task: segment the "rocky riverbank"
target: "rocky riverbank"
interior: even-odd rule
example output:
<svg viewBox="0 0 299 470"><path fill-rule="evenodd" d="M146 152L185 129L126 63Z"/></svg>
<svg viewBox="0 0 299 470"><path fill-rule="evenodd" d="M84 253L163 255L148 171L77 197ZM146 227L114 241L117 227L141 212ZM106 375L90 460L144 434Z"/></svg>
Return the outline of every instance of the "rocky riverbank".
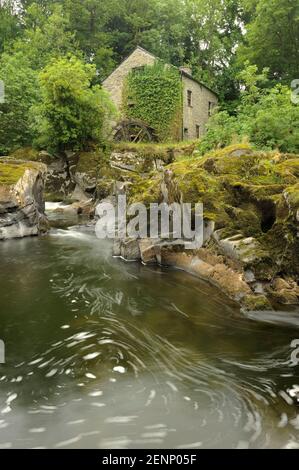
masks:
<svg viewBox="0 0 299 470"><path fill-rule="evenodd" d="M139 259L145 262L158 262L162 264L175 266L189 271L215 284L247 310L261 310L270 309L278 303L293 305L299 304L298 276L299 272L299 159L297 155L283 154L275 152L257 152L245 144L216 151L203 157L196 156L180 159L168 165L161 171L153 171L147 179L142 175L134 175L127 187L129 202L144 202L149 207L150 203L157 202L178 203L187 202L192 203L203 202L205 223L204 238L204 245L201 249L191 252L164 240L152 243L148 240L125 240L115 245L115 254L127 259Z"/></svg>
<svg viewBox="0 0 299 470"><path fill-rule="evenodd" d="M173 147L169 146L118 144L107 156L98 151L69 154L66 159L57 159L44 152L30 153L30 159L47 165L45 196L48 201L66 201L70 205L58 209L86 215L93 219L95 204L104 199L115 201L118 195L125 192L129 203L142 202L149 208L151 203L204 203L204 244L199 250L185 250L184 246L174 245L170 240L130 239L115 242L114 254L128 260L139 260L145 263L157 263L181 268L211 282L233 299L237 301L247 310L271 309L278 304L295 305L299 303L299 159L298 155L284 154L276 152L259 152L246 145L238 145L215 151L201 157L192 146ZM23 153L23 160L29 158Z"/></svg>

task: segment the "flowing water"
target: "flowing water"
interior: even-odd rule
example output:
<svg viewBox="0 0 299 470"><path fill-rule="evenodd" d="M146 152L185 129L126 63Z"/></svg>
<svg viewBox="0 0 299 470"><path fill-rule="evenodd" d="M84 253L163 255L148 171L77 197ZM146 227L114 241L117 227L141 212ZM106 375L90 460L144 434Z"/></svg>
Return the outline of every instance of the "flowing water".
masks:
<svg viewBox="0 0 299 470"><path fill-rule="evenodd" d="M95 239L93 231L83 227L66 229L61 221L60 228L55 228L45 237L1 242L0 247L0 338L5 341L6 363L0 365L0 448L230 448L299 447L299 409L290 397L290 389L299 383L298 368L291 361L291 342L299 336L299 312L273 312L245 317L234 304L215 288L181 271L124 262L111 256L111 243Z"/></svg>

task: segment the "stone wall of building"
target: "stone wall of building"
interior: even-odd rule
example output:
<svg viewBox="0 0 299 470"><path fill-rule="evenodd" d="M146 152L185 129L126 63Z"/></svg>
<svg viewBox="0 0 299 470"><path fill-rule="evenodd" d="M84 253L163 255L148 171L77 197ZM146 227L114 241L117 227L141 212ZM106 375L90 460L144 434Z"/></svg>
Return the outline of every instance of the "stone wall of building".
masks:
<svg viewBox="0 0 299 470"><path fill-rule="evenodd" d="M153 65L156 61L156 57L139 47L137 47L135 51L125 60L121 63L117 69L103 82L103 88L109 92L112 99L118 111L121 111L122 101L122 94L124 82L126 78L132 69L143 66L148 65Z"/></svg>
<svg viewBox="0 0 299 470"><path fill-rule="evenodd" d="M182 76L183 86L183 140L194 139L200 137L204 134L206 125L210 116L212 109L218 102L217 96L203 85L201 85L192 79L183 74ZM188 91L191 92L191 107L188 102Z"/></svg>

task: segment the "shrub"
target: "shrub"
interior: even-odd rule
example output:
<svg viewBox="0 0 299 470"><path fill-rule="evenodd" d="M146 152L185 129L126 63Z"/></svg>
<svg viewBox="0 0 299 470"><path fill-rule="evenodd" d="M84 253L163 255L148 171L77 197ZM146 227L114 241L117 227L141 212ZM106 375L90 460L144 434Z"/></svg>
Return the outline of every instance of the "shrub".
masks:
<svg viewBox="0 0 299 470"><path fill-rule="evenodd" d="M105 92L98 85L92 86L92 81L96 75L95 66L86 64L74 56L70 56L54 60L40 73L39 77L42 99L40 104L32 110L32 114L34 122L33 126L38 135L36 143L40 146L61 152L68 150L78 150L86 148L91 143L99 143L104 140L108 131L108 124L112 118L114 108Z"/></svg>
<svg viewBox="0 0 299 470"><path fill-rule="evenodd" d="M200 144L200 152L203 153L216 147L223 147L235 141L242 141L245 139L249 139L251 143L262 149L278 149L283 152L299 153L299 106L292 103L291 98L291 91L287 86L277 85L272 88L259 88L256 81L252 77L256 70L255 66L251 66L246 69L250 69L246 77L245 87L241 95L241 101L235 116L231 116L226 111L221 111L215 114L210 120L207 127L207 131Z"/></svg>
<svg viewBox="0 0 299 470"><path fill-rule="evenodd" d="M31 106L37 102L38 98L38 86L37 73L31 69L27 60L22 54L18 53L13 55L3 54L0 61L0 80L4 81L5 91L5 99L4 103L0 103L0 154L5 155L18 148L31 144L32 140L32 130L29 123L29 113Z"/></svg>

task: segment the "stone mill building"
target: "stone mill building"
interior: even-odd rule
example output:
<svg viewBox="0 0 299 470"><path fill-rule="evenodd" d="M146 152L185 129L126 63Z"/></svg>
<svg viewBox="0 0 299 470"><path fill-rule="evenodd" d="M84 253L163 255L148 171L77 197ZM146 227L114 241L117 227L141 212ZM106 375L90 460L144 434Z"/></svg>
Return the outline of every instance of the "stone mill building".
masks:
<svg viewBox="0 0 299 470"><path fill-rule="evenodd" d="M190 69L182 66L179 70L183 87L182 129L181 127L181 140L198 139L205 133L205 128L213 109L218 104L218 99L217 94L193 77ZM118 111L121 112L123 87L128 74L133 70L146 66L154 65L159 59L149 52L138 46L110 75L103 83L103 88L107 90Z"/></svg>

